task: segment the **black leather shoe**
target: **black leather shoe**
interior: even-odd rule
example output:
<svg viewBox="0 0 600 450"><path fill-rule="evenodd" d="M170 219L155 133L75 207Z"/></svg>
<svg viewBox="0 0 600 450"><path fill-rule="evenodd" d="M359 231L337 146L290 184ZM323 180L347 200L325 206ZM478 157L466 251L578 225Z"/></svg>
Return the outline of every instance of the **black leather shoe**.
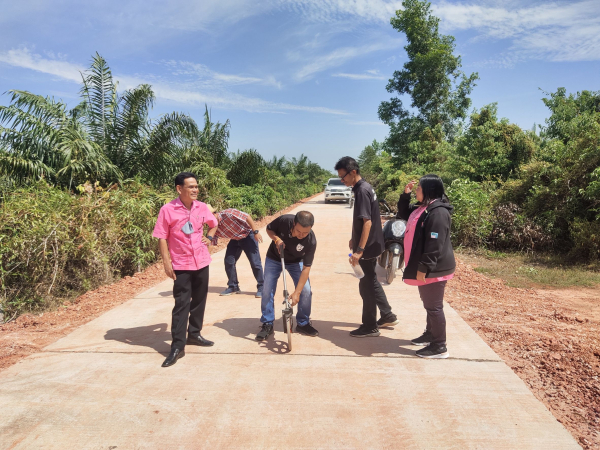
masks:
<svg viewBox="0 0 600 450"><path fill-rule="evenodd" d="M169 354L165 360L162 365L162 367L168 367L174 365L177 361L179 359L185 356L185 350L173 349Z"/></svg>
<svg viewBox="0 0 600 450"><path fill-rule="evenodd" d="M187 339L187 344L193 345L204 346L206 347L215 345L213 344L215 343L204 338L200 335L196 336L197 337L189 336Z"/></svg>

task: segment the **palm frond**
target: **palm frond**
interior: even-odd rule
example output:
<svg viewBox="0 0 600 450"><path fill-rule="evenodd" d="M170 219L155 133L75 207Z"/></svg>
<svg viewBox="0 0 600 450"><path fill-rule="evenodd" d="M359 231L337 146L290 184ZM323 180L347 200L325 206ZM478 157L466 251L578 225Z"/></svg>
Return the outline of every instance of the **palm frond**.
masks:
<svg viewBox="0 0 600 450"><path fill-rule="evenodd" d="M90 181L103 180L109 182L121 182L122 176L117 167L110 162L103 153L99 145L89 139L81 125L73 120L69 125L64 127L60 130L59 141L57 145L57 149L61 154L63 158L61 168L57 173L58 177L68 181L68 186L71 187L75 184L79 184L89 180Z"/></svg>
<svg viewBox="0 0 600 450"><path fill-rule="evenodd" d="M148 112L153 105L155 97L150 85L144 84L130 90L126 90L118 99L113 122L110 132L111 136L111 144L107 153L110 159L117 165L122 166L123 162L127 159L127 154L131 147L138 147L144 137L144 133L148 122Z"/></svg>
<svg viewBox="0 0 600 450"><path fill-rule="evenodd" d="M15 119L11 111L18 110L37 118L41 121L50 125L59 123L66 118L66 104L56 101L51 97L43 97L39 95L33 94L27 91L15 90L9 90L11 107L0 107L0 123Z"/></svg>
<svg viewBox="0 0 600 450"><path fill-rule="evenodd" d="M108 125L113 122L114 111L116 106L117 94L117 87L113 80L112 74L105 59L96 53L92 60L92 64L85 74L82 74L83 82L83 86L80 92L87 104L88 125L90 134L95 142L99 144L104 151L107 147L109 138L108 133Z"/></svg>
<svg viewBox="0 0 600 450"><path fill-rule="evenodd" d="M136 157L136 161L134 166L138 173L155 181L168 179L173 173L182 160L184 148L183 143L198 133L197 125L194 120L185 114L177 113L172 113L163 116L155 123L151 130L146 144Z"/></svg>
<svg viewBox="0 0 600 450"><path fill-rule="evenodd" d="M38 159L31 159L26 156L16 154L4 148L0 148L0 175L5 176L14 181L21 182L27 179L39 179L43 177L47 177L54 174L54 170Z"/></svg>

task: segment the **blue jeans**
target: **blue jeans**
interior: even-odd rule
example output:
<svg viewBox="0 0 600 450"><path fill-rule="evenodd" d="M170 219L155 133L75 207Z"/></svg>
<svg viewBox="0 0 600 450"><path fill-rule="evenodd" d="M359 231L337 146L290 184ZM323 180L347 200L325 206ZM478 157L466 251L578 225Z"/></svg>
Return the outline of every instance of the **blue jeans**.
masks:
<svg viewBox="0 0 600 450"><path fill-rule="evenodd" d="M249 261L255 278L257 282L257 290L261 291L264 281L263 271L260 256L258 244L254 238L253 233L245 238L238 240L231 239L227 247L224 261L225 265L225 270L228 277L228 287L233 288L239 288L239 284L237 276L236 264L241 255L242 251L244 251Z"/></svg>
<svg viewBox="0 0 600 450"><path fill-rule="evenodd" d="M261 322L271 324L275 321L274 306L274 298L277 286L278 280L282 271L281 262L273 260L266 256L264 271L264 285L262 293L261 309L262 311ZM296 318L297 325L303 326L309 323L311 310L312 294L309 281L308 279L300 295ZM301 263L293 263L285 264L285 268L293 280L296 287L304 265ZM288 283L288 291L290 295L294 291Z"/></svg>

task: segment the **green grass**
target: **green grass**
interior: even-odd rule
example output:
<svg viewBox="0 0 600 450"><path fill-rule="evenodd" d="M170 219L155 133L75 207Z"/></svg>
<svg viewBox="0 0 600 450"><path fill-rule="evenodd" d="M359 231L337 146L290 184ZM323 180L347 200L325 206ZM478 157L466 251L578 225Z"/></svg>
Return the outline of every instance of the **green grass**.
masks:
<svg viewBox="0 0 600 450"><path fill-rule="evenodd" d="M521 288L556 288L579 287L600 287L600 264L587 264L577 265L565 263L561 258L555 255L547 255L497 252L460 248L456 252L460 259L473 267L475 271L494 278L499 278L505 281L509 286Z"/></svg>

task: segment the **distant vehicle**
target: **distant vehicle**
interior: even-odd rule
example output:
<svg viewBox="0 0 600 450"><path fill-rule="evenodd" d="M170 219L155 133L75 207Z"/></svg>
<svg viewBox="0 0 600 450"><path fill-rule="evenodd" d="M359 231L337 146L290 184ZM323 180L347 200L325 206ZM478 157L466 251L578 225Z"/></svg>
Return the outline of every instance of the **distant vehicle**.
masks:
<svg viewBox="0 0 600 450"><path fill-rule="evenodd" d="M340 178L330 178L326 184L324 184L325 203L328 203L332 201L343 201L350 204L353 192L351 187L346 187L343 183Z"/></svg>

